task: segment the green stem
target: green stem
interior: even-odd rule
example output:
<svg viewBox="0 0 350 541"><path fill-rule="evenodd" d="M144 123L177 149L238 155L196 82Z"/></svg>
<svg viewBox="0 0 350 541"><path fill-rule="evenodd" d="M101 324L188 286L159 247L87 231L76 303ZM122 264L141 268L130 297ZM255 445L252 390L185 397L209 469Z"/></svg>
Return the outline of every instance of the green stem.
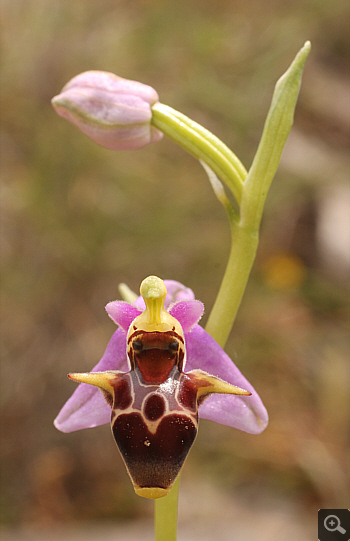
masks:
<svg viewBox="0 0 350 541"><path fill-rule="evenodd" d="M253 265L258 244L260 223L267 194L272 181L277 169L282 152L293 124L294 112L300 88L303 69L311 47L310 42L306 42L284 75L277 82L260 143L247 177L244 183L240 208L240 217L239 221L229 216L231 225L232 242L230 254L226 270L221 284L220 289L207 323L206 330L220 345L224 347L232 327L247 284L250 272Z"/></svg>
<svg viewBox="0 0 350 541"><path fill-rule="evenodd" d="M180 121L185 124L190 128L195 131L201 136L208 141L226 157L231 163L236 170L239 177L240 177L243 182L247 176L247 172L243 164L230 148L225 145L220 139L205 128L188 117L182 113L168 106L163 105L163 110L166 111L166 110Z"/></svg>
<svg viewBox="0 0 350 541"><path fill-rule="evenodd" d="M240 223L235 222L231 224L232 243L229 257L225 273L215 302L210 314L206 327L206 331L223 347L224 347L231 330L246 287L251 269L254 261L258 243L258 232L247 227L243 227Z"/></svg>
<svg viewBox="0 0 350 541"><path fill-rule="evenodd" d="M177 479L172 489L168 495L162 498L157 499L154 504L155 526L155 541L176 541L177 533L177 519L178 501L179 483L180 475Z"/></svg>
<svg viewBox="0 0 350 541"><path fill-rule="evenodd" d="M228 187L231 191L239 204L241 201L243 186L243 180L246 175L245 169L241 163L229 149L218 139L212 134L189 119L184 122L184 116L167 106L157 102L152 108L152 124L193 156L205 162Z"/></svg>

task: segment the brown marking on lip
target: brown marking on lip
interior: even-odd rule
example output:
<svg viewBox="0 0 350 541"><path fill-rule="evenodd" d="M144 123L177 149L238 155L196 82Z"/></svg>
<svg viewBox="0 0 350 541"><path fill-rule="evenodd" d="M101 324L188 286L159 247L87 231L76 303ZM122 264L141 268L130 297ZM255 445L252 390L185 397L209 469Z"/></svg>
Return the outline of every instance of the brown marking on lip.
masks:
<svg viewBox="0 0 350 541"><path fill-rule="evenodd" d="M146 400L144 407L144 414L147 419L151 421L155 421L159 419L163 415L165 411L165 402L163 397L158 394L151 394Z"/></svg>
<svg viewBox="0 0 350 541"><path fill-rule="evenodd" d="M132 401L131 387L129 378L125 377L120 377L114 385L113 384L114 390L114 401L113 408L121 410L127 409L131 405Z"/></svg>
<svg viewBox="0 0 350 541"><path fill-rule="evenodd" d="M161 421L155 434L150 433L140 413L120 414L113 424L112 428L114 437L134 484L140 487L152 487L167 488L173 484L196 437L197 429L192 420L188 417L177 413L166 415Z"/></svg>
<svg viewBox="0 0 350 541"><path fill-rule="evenodd" d="M197 412L197 389L195 385L189 377L183 375L181 379L178 394L178 398L179 402L183 407L192 412Z"/></svg>

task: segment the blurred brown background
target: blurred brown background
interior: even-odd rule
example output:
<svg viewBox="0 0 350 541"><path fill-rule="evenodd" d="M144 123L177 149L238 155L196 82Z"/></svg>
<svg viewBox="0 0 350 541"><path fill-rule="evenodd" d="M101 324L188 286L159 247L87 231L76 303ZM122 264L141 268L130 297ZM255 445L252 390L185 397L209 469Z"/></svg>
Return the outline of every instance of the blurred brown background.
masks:
<svg viewBox="0 0 350 541"><path fill-rule="evenodd" d="M156 87L162 101L197 120L225 141L249 168L256 149L275 83L307 38L313 46L306 68L294 126L267 202L257 259L227 350L261 395L272 417L267 431L256 437L204 420L182 474L179 539L219 539L302 540L316 539L317 509L322 507L333 508L349 506L346 471L349 438L348 363L349 179L348 145L350 112L348 59L349 17L346 0L241 1L209 0L182 1L2 0L3 17L1 170L2 182L2 364L1 368L2 442L1 516L4 540L39 539L39 529L45 539L97 539L133 539L152 539L152 503L135 495L107 426L70 434L58 433L51 422L75 386L65 377L68 371L87 371L98 361L115 327L104 312L104 304L118 297L117 285L125 281L134 291L149 273L178 280L192 288L210 312L225 267L230 241L226 217L198 163L168 140L132 153L116 153L98 147L52 110L50 100L72 76L89 69L102 69Z"/></svg>

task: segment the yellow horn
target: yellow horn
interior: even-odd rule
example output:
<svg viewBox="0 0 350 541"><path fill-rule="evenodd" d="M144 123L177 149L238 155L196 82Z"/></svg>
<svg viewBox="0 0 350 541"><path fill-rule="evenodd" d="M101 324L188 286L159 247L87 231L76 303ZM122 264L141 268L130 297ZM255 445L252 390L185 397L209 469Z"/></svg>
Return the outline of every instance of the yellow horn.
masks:
<svg viewBox="0 0 350 541"><path fill-rule="evenodd" d="M229 394L249 396L253 393L228 383L221 379L211 375L201 370L197 369L191 371L186 374L191 376L191 378L194 382L197 387L197 399L209 394L217 393L222 394Z"/></svg>
<svg viewBox="0 0 350 541"><path fill-rule="evenodd" d="M112 383L116 380L118 374L115 372L91 372L89 373L72 373L68 374L69 378L80 383L85 383L93 385L98 387L103 390L107 391L109 394L113 395L114 392Z"/></svg>

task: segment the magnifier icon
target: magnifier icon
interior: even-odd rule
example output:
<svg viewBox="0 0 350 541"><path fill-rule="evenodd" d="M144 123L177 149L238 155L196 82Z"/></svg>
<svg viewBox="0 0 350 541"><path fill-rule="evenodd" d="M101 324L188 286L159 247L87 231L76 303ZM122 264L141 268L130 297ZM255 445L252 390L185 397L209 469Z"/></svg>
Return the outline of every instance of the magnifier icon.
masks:
<svg viewBox="0 0 350 541"><path fill-rule="evenodd" d="M347 532L346 531L340 524L340 519L335 515L329 515L325 518L324 522L324 526L327 530L331 532L338 531L343 534Z"/></svg>

